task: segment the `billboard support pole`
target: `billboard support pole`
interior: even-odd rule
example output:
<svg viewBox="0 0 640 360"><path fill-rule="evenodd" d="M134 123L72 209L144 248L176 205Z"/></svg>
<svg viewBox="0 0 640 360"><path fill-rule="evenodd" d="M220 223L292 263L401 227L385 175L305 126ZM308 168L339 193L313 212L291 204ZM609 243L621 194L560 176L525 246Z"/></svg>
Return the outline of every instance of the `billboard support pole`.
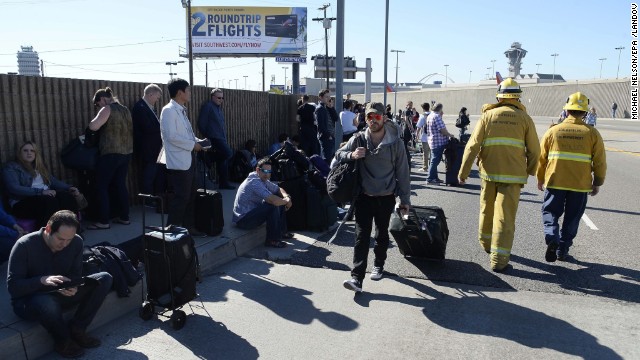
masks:
<svg viewBox="0 0 640 360"><path fill-rule="evenodd" d="M292 89L291 93L295 95L299 94L300 92L300 74L299 72L300 64L296 62L292 64Z"/></svg>

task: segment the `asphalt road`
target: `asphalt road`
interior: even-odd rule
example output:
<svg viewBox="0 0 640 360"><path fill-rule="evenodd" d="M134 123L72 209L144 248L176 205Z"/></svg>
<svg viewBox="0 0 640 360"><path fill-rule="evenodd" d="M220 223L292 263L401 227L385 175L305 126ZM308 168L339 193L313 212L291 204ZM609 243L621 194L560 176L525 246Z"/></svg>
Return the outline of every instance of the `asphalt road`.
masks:
<svg viewBox="0 0 640 360"><path fill-rule="evenodd" d="M142 321L134 312L95 331L103 342L101 347L87 351L86 358L95 359L374 359L547 359L640 359L638 324L640 320L640 266L637 261L640 206L639 174L640 164L639 123L599 120L599 126L606 141L609 169L607 179L598 196L590 198L586 212L592 227L583 222L572 250L575 261L550 264L545 262L540 209L541 193L535 188L533 178L522 192L512 259L513 268L501 275L489 271L487 254L477 244L479 180L473 177L465 187L426 186L423 172L412 172L413 203L417 205L439 205L445 209L451 234L444 262L412 261L403 258L394 246L390 249L386 268L387 276L380 281L365 280L363 294L355 294L342 288L341 282L349 277L353 239L353 222L332 245L327 246L328 235L309 246L273 250L295 254L278 263L260 259L240 258L219 268L198 285L199 299L186 308L188 321L182 330L173 330L165 317ZM537 118L539 136L548 126L551 118ZM44 359L58 358L52 353Z"/></svg>
<svg viewBox="0 0 640 360"><path fill-rule="evenodd" d="M640 249L638 238L640 231L640 173L640 122L600 119L598 125L607 148L608 171L605 183L599 195L589 198L585 215L571 251L572 259L568 262L546 263L544 259L545 246L540 213L542 194L536 187L536 180L531 177L522 191L516 222L516 230L511 260L513 268L503 274L496 274L489 269L488 256L480 247L477 240L480 182L477 176L471 177L464 187L427 186L425 180L426 174L414 166L412 173L412 204L417 205L437 205L444 209L450 230L450 234L445 262L404 259L392 242L385 269L389 275L498 288L581 295L591 295L639 303L640 299L640 265L637 260ZM328 237L322 238L306 251L293 257L291 263L298 265L343 270L347 280L353 252L354 226L351 221L331 245L326 244ZM540 138L547 130L552 118L540 117L534 119ZM453 131L453 116L445 118L448 128ZM414 164L422 162L420 155L414 155ZM369 261L370 268L374 256L371 250ZM439 170L445 171L442 163Z"/></svg>

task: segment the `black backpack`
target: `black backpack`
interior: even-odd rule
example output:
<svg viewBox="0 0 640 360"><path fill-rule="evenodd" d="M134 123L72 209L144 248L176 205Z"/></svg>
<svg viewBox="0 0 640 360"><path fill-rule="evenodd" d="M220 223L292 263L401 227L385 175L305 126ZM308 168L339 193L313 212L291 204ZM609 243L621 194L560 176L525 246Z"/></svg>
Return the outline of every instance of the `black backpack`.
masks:
<svg viewBox="0 0 640 360"><path fill-rule="evenodd" d="M253 170L250 161L242 150L236 152L232 160L229 175L230 181L240 183L244 181L247 177Z"/></svg>
<svg viewBox="0 0 640 360"><path fill-rule="evenodd" d="M326 183L327 185L327 192L331 198L333 200L337 203L344 203L351 202L360 193L360 177L358 169L358 160L354 161L349 161L338 164L337 166L330 170ZM355 138L356 147L362 146L364 139L363 133L358 133Z"/></svg>
<svg viewBox="0 0 640 360"><path fill-rule="evenodd" d="M456 121L455 126L458 128L463 128L469 125L470 124L470 120L468 116L466 115L459 115Z"/></svg>

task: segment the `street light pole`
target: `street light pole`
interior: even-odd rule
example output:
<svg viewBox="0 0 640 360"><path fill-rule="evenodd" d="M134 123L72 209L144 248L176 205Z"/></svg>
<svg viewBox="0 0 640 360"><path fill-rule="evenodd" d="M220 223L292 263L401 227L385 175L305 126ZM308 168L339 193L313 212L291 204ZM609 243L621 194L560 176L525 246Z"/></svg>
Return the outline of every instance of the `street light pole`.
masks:
<svg viewBox="0 0 640 360"><path fill-rule="evenodd" d="M487 72L487 80L490 80L491 78L489 71L491 68L492 67L488 67L486 68Z"/></svg>
<svg viewBox="0 0 640 360"><path fill-rule="evenodd" d="M187 19L188 26L187 24L188 32L188 49L189 71L189 82L190 86L194 86L193 79L193 62L192 39L192 27L191 4L191 0L181 0L183 8L187 8L187 15L188 21Z"/></svg>
<svg viewBox="0 0 640 360"><path fill-rule="evenodd" d="M285 66L281 67L284 69L284 91L286 95L287 86L286 81L287 83L287 67L283 67Z"/></svg>
<svg viewBox="0 0 640 360"><path fill-rule="evenodd" d="M444 65L445 67L445 88L447 87L448 81L448 66L450 65L446 64Z"/></svg>
<svg viewBox="0 0 640 360"><path fill-rule="evenodd" d="M491 60L492 64L492 76L496 77L495 76L495 64L496 60L494 59L495 60Z"/></svg>
<svg viewBox="0 0 640 360"><path fill-rule="evenodd" d="M619 55L617 71L616 79L618 79L619 74L620 62L621 51L626 48L624 47L620 46L622 47L617 47L614 49L619 51Z"/></svg>
<svg viewBox="0 0 640 360"><path fill-rule="evenodd" d="M554 59L553 68L552 83L554 83L555 79L555 74L556 70L555 66L556 62L556 57L560 55L557 53L552 54L551 55Z"/></svg>
<svg viewBox="0 0 640 360"><path fill-rule="evenodd" d="M603 63L606 59L607 61L607 58L600 58L599 61L601 61L600 72L600 78L602 78L602 71Z"/></svg>
<svg viewBox="0 0 640 360"><path fill-rule="evenodd" d="M228 82L228 89L232 88L230 87L231 85L231 81L233 80L229 79Z"/></svg>
<svg viewBox="0 0 640 360"><path fill-rule="evenodd" d="M395 52L396 54L396 71L395 78L394 99L394 111L398 110L397 109L397 100L398 80L398 69L399 53L405 53L405 51L403 50L393 50L393 49L389 51L391 52ZM385 90L384 90L386 93L386 83L385 86Z"/></svg>
<svg viewBox="0 0 640 360"><path fill-rule="evenodd" d="M539 66L543 64L540 63L535 64L537 67L536 73L539 73Z"/></svg>
<svg viewBox="0 0 640 360"><path fill-rule="evenodd" d="M245 82L244 86L244 90L248 89L247 88L247 77L248 77L247 75L243 75Z"/></svg>
<svg viewBox="0 0 640 360"><path fill-rule="evenodd" d="M471 69L469 72L470 73L469 78L469 83L471 83L471 79L472 71Z"/></svg>
<svg viewBox="0 0 640 360"><path fill-rule="evenodd" d="M238 79L234 79L235 83L235 89L239 88L238 87Z"/></svg>

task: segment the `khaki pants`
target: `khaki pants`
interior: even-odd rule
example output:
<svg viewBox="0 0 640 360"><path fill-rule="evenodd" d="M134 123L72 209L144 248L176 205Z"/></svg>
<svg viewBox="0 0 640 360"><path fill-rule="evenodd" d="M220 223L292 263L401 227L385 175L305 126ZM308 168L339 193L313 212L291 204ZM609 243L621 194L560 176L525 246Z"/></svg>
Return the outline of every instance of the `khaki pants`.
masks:
<svg viewBox="0 0 640 360"><path fill-rule="evenodd" d="M492 269L502 270L508 264L514 236L515 228L515 221L522 184L512 184L493 182L483 180L480 198L479 233L479 241L484 250L490 253L490 263Z"/></svg>
<svg viewBox="0 0 640 360"><path fill-rule="evenodd" d="M431 152L429 146L427 142L422 142L423 159L423 163L422 170L426 172L428 170Z"/></svg>

